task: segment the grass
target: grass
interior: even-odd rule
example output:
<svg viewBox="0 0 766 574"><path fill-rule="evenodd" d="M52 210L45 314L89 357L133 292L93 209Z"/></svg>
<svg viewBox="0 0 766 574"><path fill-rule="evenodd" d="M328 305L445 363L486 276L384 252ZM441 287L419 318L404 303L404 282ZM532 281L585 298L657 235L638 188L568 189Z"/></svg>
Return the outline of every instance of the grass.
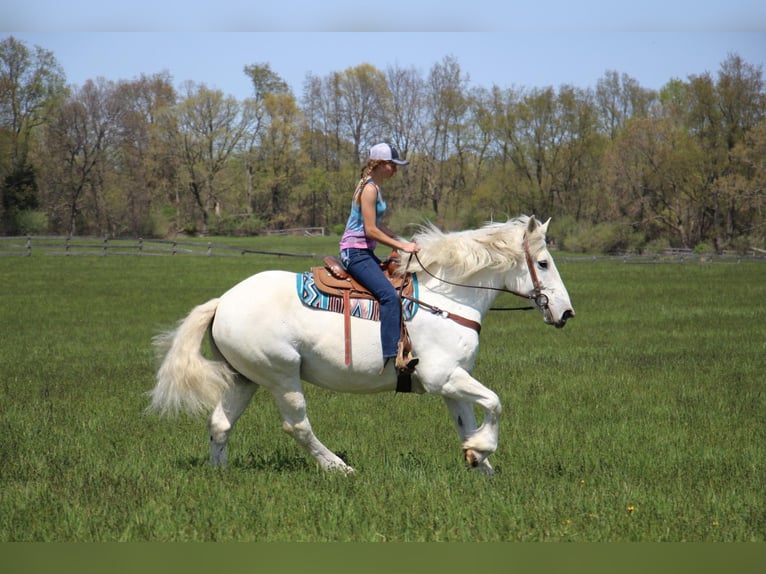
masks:
<svg viewBox="0 0 766 574"><path fill-rule="evenodd" d="M499 449L492 458L497 474L489 479L463 469L456 432L440 399L430 396L333 394L310 386L306 389L310 418L319 438L358 469L355 476L324 475L281 430L274 403L266 393L258 394L232 436L228 471L208 467L205 421L186 417L166 420L143 414L155 373L150 338L185 315L193 306L219 294L251 273L268 268L305 269L314 260L257 256L231 257L39 257L0 259L3 334L0 427L0 541L763 541L766 537L766 492L763 481L766 452L765 317L766 265L757 262L661 265L579 262L559 263L578 315L563 331L546 327L535 312L491 313L486 317L475 375L500 395L504 408ZM292 239L279 250L331 254L335 239Z"/></svg>

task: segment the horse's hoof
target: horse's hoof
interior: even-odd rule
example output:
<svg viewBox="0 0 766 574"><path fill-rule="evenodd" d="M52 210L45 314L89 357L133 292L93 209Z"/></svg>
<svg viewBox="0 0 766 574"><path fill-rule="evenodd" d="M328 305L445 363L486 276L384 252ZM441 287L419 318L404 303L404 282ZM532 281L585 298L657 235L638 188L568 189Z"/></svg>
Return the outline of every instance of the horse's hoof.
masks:
<svg viewBox="0 0 766 574"><path fill-rule="evenodd" d="M480 457L478 453L472 449L464 449L464 457L467 464L472 468L477 468L480 463Z"/></svg>

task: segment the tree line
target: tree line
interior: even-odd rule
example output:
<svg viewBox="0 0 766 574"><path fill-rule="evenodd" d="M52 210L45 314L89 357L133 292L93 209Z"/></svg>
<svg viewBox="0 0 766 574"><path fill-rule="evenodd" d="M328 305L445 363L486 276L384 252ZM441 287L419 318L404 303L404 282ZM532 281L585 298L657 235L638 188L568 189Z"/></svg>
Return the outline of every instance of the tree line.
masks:
<svg viewBox="0 0 766 574"><path fill-rule="evenodd" d="M338 231L345 222L353 189L369 147L380 140L392 143L411 163L385 186L394 228L405 234L429 220L446 229L464 228L525 213L556 220L551 239L572 251L639 251L671 246L717 250L765 246L763 210L766 185L766 97L762 69L730 53L716 72L671 79L658 91L647 89L626 74L608 69L593 88L472 86L456 58L447 55L425 73L394 65L382 70L366 63L324 76L306 75L299 98L267 62L248 65L242 71L252 81L252 95L242 101L192 80L175 87L168 72L115 82L99 78L72 87L53 53L38 46L30 47L10 36L0 42L0 234L50 233L76 235L159 237L180 234L256 234L267 228L322 226Z"/></svg>

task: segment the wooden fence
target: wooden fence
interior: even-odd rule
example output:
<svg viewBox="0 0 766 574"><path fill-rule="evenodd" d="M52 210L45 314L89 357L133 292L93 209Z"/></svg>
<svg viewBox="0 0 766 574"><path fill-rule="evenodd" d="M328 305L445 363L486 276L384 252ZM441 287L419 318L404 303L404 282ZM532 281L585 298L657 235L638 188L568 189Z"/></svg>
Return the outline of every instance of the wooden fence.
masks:
<svg viewBox="0 0 766 574"><path fill-rule="evenodd" d="M178 256L187 255L224 257L229 256L240 256L248 254L261 254L288 257L317 258L317 254L299 253L259 250L228 246L210 242L201 242L138 238L134 239L124 239L80 237L45 236L28 236L24 237L0 237L0 256L31 256L35 254L73 256L89 255L110 256Z"/></svg>
<svg viewBox="0 0 766 574"><path fill-rule="evenodd" d="M185 255L225 257L252 254L271 255L285 257L318 258L323 255L312 253L294 253L251 249L223 245L211 242L201 242L155 239L126 239L50 236L23 236L21 237L0 237L0 256L31 256L35 254L73 256L89 255L110 256L181 256ZM638 254L582 256L557 256L556 261L579 262L591 262L620 260L627 264L691 263L736 262L743 260L766 261L766 250L753 248L746 254L739 254L728 252L721 254L699 254L687 249L669 249L659 254Z"/></svg>

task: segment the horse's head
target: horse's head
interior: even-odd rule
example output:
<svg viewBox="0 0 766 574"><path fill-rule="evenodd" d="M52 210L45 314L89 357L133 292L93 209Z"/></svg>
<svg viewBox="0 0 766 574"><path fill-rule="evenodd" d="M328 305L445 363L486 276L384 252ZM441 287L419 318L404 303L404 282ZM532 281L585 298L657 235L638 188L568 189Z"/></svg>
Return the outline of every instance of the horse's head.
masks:
<svg viewBox="0 0 766 574"><path fill-rule="evenodd" d="M512 290L528 296L542 313L545 323L553 325L558 328L564 327L567 321L575 316L568 292L561 278L554 261L547 247L546 235L550 219L544 223L540 223L533 215L528 221L523 237L524 262L521 268L525 272L512 274L509 279L513 284L507 286Z"/></svg>
<svg viewBox="0 0 766 574"><path fill-rule="evenodd" d="M546 236L549 221L543 224L533 217L523 216L504 223L490 223L480 229L446 233L431 225L426 226L415 238L423 250L407 268L413 271L423 271L431 280L429 286L458 299L461 288L468 291L462 296L469 299L483 292L488 308L498 291L507 291L531 300L542 313L546 323L561 328L575 315L569 296L547 247Z"/></svg>

